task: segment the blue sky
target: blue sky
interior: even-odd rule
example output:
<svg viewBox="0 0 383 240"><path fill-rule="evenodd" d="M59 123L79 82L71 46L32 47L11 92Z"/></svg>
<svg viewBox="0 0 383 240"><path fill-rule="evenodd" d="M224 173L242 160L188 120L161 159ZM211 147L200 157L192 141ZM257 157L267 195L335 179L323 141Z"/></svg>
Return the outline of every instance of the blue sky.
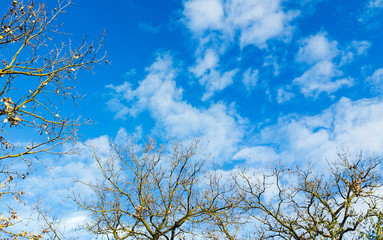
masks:
<svg viewBox="0 0 383 240"><path fill-rule="evenodd" d="M196 0L192 1L127 1L97 2L83 1L73 4L60 20L64 23L63 30L73 34L72 40L87 34L91 38L106 29L107 33L104 45L110 65L99 66L93 75L85 74L80 76L78 90L87 96L79 102L81 114L94 120L98 124L83 128L83 139L106 135L113 137L121 127L129 133L139 130L144 135L150 134L159 138L170 135L186 140L195 136L209 140L212 152L223 162L232 161L234 155L246 148L269 147L278 154L282 151L301 151L293 146L291 140L312 137L319 146L318 136L324 133L329 149L326 155L309 154L318 159L332 156L337 149L353 148L379 151L379 144L370 149L369 134L379 134L379 130L363 129L366 125L375 123L374 116L378 115L381 96L382 65L381 24L383 2L379 1L301 1L240 1ZM340 130L341 124L336 121L345 121L345 115L350 115L349 128ZM287 132L297 123L307 135L297 132ZM339 136L353 132L353 136L340 141ZM367 111L366 116L352 114ZM305 147L305 154L310 153L311 147ZM361 132L355 132L359 126Z"/></svg>
<svg viewBox="0 0 383 240"><path fill-rule="evenodd" d="M277 161L293 164L314 161L317 167L322 167L328 159L335 159L337 151L364 152L368 154L380 154L383 147L383 24L383 0L332 1L328 0L196 0L181 1L125 0L102 1L77 0L58 21L63 22L62 31L70 33L74 43L86 34L90 40L101 35L105 29L107 34L103 45L110 63L97 66L93 74L84 72L79 74L78 91L86 96L78 102L79 108L64 108L62 112L72 112L93 120L96 124L82 127L81 131L83 141L78 144L91 144L100 148L101 153L108 153L107 142L112 139L122 139L122 135L152 136L164 142L170 135L185 142L199 136L209 143L208 151L213 155L211 159L222 164L228 172L239 163L245 164L250 168L258 168ZM43 192L36 182L44 183L44 192L56 192L58 199L79 186L70 181L80 176L86 180L93 179L97 169L86 150L81 157L67 156L66 160L51 169L56 179L50 183L40 180L46 177L37 174L29 179L36 195ZM86 218L76 211L65 213L64 222L80 222Z"/></svg>

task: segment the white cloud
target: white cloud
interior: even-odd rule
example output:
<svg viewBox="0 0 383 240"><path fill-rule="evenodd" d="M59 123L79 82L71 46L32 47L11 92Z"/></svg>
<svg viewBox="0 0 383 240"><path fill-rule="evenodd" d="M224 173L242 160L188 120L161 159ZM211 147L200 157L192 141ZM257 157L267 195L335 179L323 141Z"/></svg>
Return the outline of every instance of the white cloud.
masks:
<svg viewBox="0 0 383 240"><path fill-rule="evenodd" d="M358 20L359 22L363 24L369 29L375 29L379 28L380 24L380 21L376 21L376 19L380 17L378 15L383 7L383 0L368 0L370 1L366 1L366 4L363 12L360 16Z"/></svg>
<svg viewBox="0 0 383 240"><path fill-rule="evenodd" d="M336 159L336 151L340 152L349 150L351 154L355 154L362 150L366 155L379 153L383 147L383 102L379 99L363 99L356 101L352 101L346 98L342 98L341 100L318 115L313 116L291 115L286 117L280 118L279 123L263 129L256 139L262 147L266 144L272 144L281 161L287 164L292 163L303 163L311 160L317 167L326 165L325 159L331 161ZM271 151L265 151L269 156L270 159L275 159L275 154ZM249 153L248 161L257 161L250 157ZM267 159L266 155L259 159Z"/></svg>
<svg viewBox="0 0 383 240"><path fill-rule="evenodd" d="M161 30L161 26L155 26L148 23L141 22L140 24L139 22L139 26L142 30L147 31L154 34L158 34Z"/></svg>
<svg viewBox="0 0 383 240"><path fill-rule="evenodd" d="M76 147L78 150L78 154L68 155L64 155L58 160L52 160L51 155L41 156L42 164L35 162L34 167L36 170L27 175L25 179L20 180L20 188L28 194L23 198L23 203L15 207L19 218L24 221L14 227L17 228L25 226L22 230L29 229L36 231L42 226L47 224L38 215L34 208L38 204L40 211L47 212L46 217L53 216L58 220L58 232L63 233L69 238L79 236L76 234L81 234L81 239L95 239L85 231L78 232L78 228L90 222L89 216L85 213L81 211L76 211L78 206L69 196L80 194L83 199L87 199L93 193L91 188L82 183L92 183L94 184L103 179L101 171L98 164L95 159L93 150L95 150L101 162L113 153L110 143L126 143L127 132L124 128L120 128L117 133L114 139L104 135L99 137L87 140L83 142L77 142ZM67 146L62 146L64 152Z"/></svg>
<svg viewBox="0 0 383 240"><path fill-rule="evenodd" d="M75 145L78 150L78 154L70 155L65 155L59 162L53 161L49 158L43 160L46 166L40 166L43 168L39 169L39 175L32 174L23 181L23 189L32 197L41 195L44 196L47 192L54 193L45 200L49 200L49 204L58 204L74 192L81 192L85 194L87 187L79 183L73 181L78 180L84 182L96 182L101 176L98 165L94 159L92 148L96 150L99 157L104 158L111 153L110 140L107 136L100 136L100 137L88 140L84 142L79 142Z"/></svg>
<svg viewBox="0 0 383 240"><path fill-rule="evenodd" d="M148 68L146 70L148 74L145 80L141 82L137 88L133 90L129 84L125 83L119 86L109 85L107 87L113 90L117 96L108 102L117 102L121 104L120 108L114 108L114 105L109 105L111 111L117 112L116 116L122 118L127 116L125 115L135 116L149 106L155 106L160 108L153 108L153 110L156 114L160 114L171 109L174 101L179 100L182 94L182 90L175 87L175 83L173 79L175 75L175 70L172 66L172 61L170 57L166 56L164 57L160 57ZM126 107L122 101L134 102L135 103ZM158 107L155 101L159 101Z"/></svg>
<svg viewBox="0 0 383 240"><path fill-rule="evenodd" d="M222 90L229 86L233 83L233 78L236 74L238 70L236 69L222 73L217 69L218 67L219 56L214 50L210 48L205 51L203 58L198 58L195 66L189 68L189 71L193 73L195 77L199 78L199 83L204 86L205 86L206 90L205 94L201 97L203 101L207 100L212 97L214 93Z"/></svg>
<svg viewBox="0 0 383 240"><path fill-rule="evenodd" d="M243 76L242 81L245 86L249 92L251 90L256 86L258 79L259 70L257 69L248 68L243 74Z"/></svg>
<svg viewBox="0 0 383 240"><path fill-rule="evenodd" d="M336 41L329 41L327 38L325 33L318 33L317 35L311 36L307 38L302 41L302 45L299 50L297 56L296 60L299 62L303 62L309 64L314 64L321 61L327 61L331 60L338 54L337 43Z"/></svg>
<svg viewBox="0 0 383 240"><path fill-rule="evenodd" d="M261 0L229 0L225 1L213 0L190 0L184 3L184 13L187 27L196 35L200 35L206 32L218 31L226 38L232 38L238 32L239 36L240 46L255 45L262 48L266 46L266 41L276 37L285 37L290 35L291 31L291 27L289 23L297 14L292 12L283 12L280 0L271 0L267 1Z"/></svg>
<svg viewBox="0 0 383 240"><path fill-rule="evenodd" d="M264 58L264 61L263 66L266 67L271 66L273 68L273 72L274 76L278 76L280 73L280 66L277 60L276 56L275 56L271 54Z"/></svg>
<svg viewBox="0 0 383 240"><path fill-rule="evenodd" d="M129 109L122 104L117 98L113 98L109 100L108 100L106 104L107 104L108 108L113 111L118 112L114 117L116 119L126 119L126 115L129 113Z"/></svg>
<svg viewBox="0 0 383 240"><path fill-rule="evenodd" d="M127 115L134 116L142 111L148 110L150 114L156 123L156 131L166 136L172 135L177 138L183 140L187 140L192 137L202 137L209 142L209 151L217 155L230 154L235 151L244 134L244 122L236 113L233 106L227 106L222 103L211 104L211 107L199 109L182 100L182 89L176 87L175 77L176 71L172 65L172 59L168 56L158 57L156 61L151 67L147 68L147 76L141 81L136 89L133 89L127 84L119 86L108 86L115 91L114 100L124 104L128 110L121 112L111 108L118 116L123 115Z"/></svg>
<svg viewBox="0 0 383 240"><path fill-rule="evenodd" d="M200 80L201 85L205 85L206 91L202 97L202 100L205 101L212 97L213 96L215 92L220 91L229 86L233 83L233 79L235 75L236 75L238 71L237 69L233 69L233 70L226 72L222 74L215 70L210 71L210 73L203 76Z"/></svg>
<svg viewBox="0 0 383 240"><path fill-rule="evenodd" d="M83 224L89 222L88 216L74 210L78 207L69 196L80 193L84 198L88 197L91 192L90 188L75 180L78 180L87 183L95 183L101 179L102 175L98 165L95 160L91 146L96 150L100 158L105 158L111 151L109 144L111 140L108 136L100 136L100 137L88 140L84 142L77 142L76 147L78 154L68 155L62 155L58 160L50 155L40 155L41 162L38 161L33 164L34 171L29 172L25 179L20 179L19 186L27 195L23 199L23 204L14 207L19 214L18 217L24 220L14 228L30 229L36 232L42 226L47 224L38 215L34 208L38 205L41 212L47 212L46 217L53 216L59 218L58 231L65 234L68 238L77 236L78 232L76 230ZM86 232L80 232L85 239L93 239L85 233ZM125 131L120 130L116 138ZM62 151L66 150L67 146L64 145Z"/></svg>
<svg viewBox="0 0 383 240"><path fill-rule="evenodd" d="M352 47L356 49L356 53L359 55L361 55L366 54L367 50L371 47L371 43L367 41L354 41L351 43Z"/></svg>
<svg viewBox="0 0 383 240"><path fill-rule="evenodd" d="M122 77L126 78L130 78L132 76L136 75L137 73L136 69L132 68L134 69L131 69L123 74Z"/></svg>
<svg viewBox="0 0 383 240"><path fill-rule="evenodd" d="M285 88L279 88L277 91L277 102L279 103L283 103L288 101L295 97L295 95L294 93L290 91L289 87Z"/></svg>
<svg viewBox="0 0 383 240"><path fill-rule="evenodd" d="M370 0L369 3L369 8L379 8L383 7L383 0Z"/></svg>
<svg viewBox="0 0 383 240"><path fill-rule="evenodd" d="M261 0L189 0L184 2L184 22L198 40L199 45L196 51L197 58L194 66L188 69L198 78L201 85L205 86L206 90L202 98L203 102L209 99L217 92L220 91L233 84L233 79L239 70L237 67L219 66L219 61L221 57L231 45L239 45L241 49L249 45L254 45L260 48L267 48L267 40L274 39L285 40L290 38L292 30L290 23L293 18L299 13L295 12L285 12L282 8L282 4L280 0L271 0L267 1ZM243 76L243 81L248 91L255 86L257 77L256 70L252 72L246 72ZM275 59L270 63L274 66L274 75L279 75L279 67ZM119 102L114 102L115 108L120 108Z"/></svg>
<svg viewBox="0 0 383 240"><path fill-rule="evenodd" d="M354 59L355 55L361 56L362 55L366 55L368 50L371 46L371 43L367 41L357 41L353 40L349 46L347 46L347 51L342 52L342 56L341 59L339 66L351 63Z"/></svg>
<svg viewBox="0 0 383 240"><path fill-rule="evenodd" d="M226 27L232 31L236 30L240 32L240 46L244 46L253 44L259 47L265 47L266 41L272 38L290 34L290 27L288 23L293 17L288 13L283 12L281 8L281 4L279 0L261 1L263 0L248 0L242 1L238 0L226 1L225 9L227 14L228 25Z"/></svg>
<svg viewBox="0 0 383 240"><path fill-rule="evenodd" d="M256 164L265 164L270 163L276 161L279 157L277 153L275 152L273 148L264 146L257 146L253 147L246 147L242 149L232 157L235 160L240 160L244 159L248 162L245 163L248 164L253 167L255 163Z"/></svg>
<svg viewBox="0 0 383 240"><path fill-rule="evenodd" d="M373 91L378 93L382 93L383 89L383 68L379 68L381 69L377 69L371 76L366 79L367 83L371 85Z"/></svg>
<svg viewBox="0 0 383 240"><path fill-rule="evenodd" d="M343 50L338 50L338 42L329 40L325 32L321 32L315 35L310 36L300 41L301 45L296 56L295 62L309 64L309 68L299 77L293 80L293 84L299 86L301 91L305 97L317 97L319 94L324 93L330 94L335 92L341 88L354 86L354 78L345 76L341 70L342 66L351 63L354 59L355 54L362 55L366 53L370 46L370 43L366 41L353 41Z"/></svg>
<svg viewBox="0 0 383 240"><path fill-rule="evenodd" d="M187 24L190 29L196 33L200 33L208 29L217 30L222 29L223 25L224 10L223 9L222 2L219 0L194 0L185 2L184 14L187 18Z"/></svg>
<svg viewBox="0 0 383 240"><path fill-rule="evenodd" d="M70 215L63 219L60 225L62 225L63 231L74 231L80 227L81 226L83 226L90 223L91 220L88 215L83 214L85 213L79 212L73 212L72 215ZM81 234L85 234L87 233L83 233Z"/></svg>
<svg viewBox="0 0 383 240"><path fill-rule="evenodd" d="M189 71L193 73L196 77L200 77L204 74L209 70L215 69L218 65L219 57L217 53L212 49L207 49L205 52L204 57L202 58L198 58L194 67L189 68Z"/></svg>
<svg viewBox="0 0 383 240"><path fill-rule="evenodd" d="M297 85L301 88L301 92L307 97L317 97L319 94L324 92L330 94L334 92L343 87L349 87L354 85L354 80L351 78L340 78L343 73L331 62L327 61L323 61L316 64L307 71L301 76L293 80L293 84ZM334 81L332 79L334 78L338 78Z"/></svg>
<svg viewBox="0 0 383 240"><path fill-rule="evenodd" d="M110 145L110 139L108 138L109 137L105 135L97 138L87 140L86 142L85 140L85 145L86 147L82 147L86 150L88 150L87 147L89 147L96 149L99 154L107 155L109 154L111 150ZM120 134L120 131L119 132Z"/></svg>

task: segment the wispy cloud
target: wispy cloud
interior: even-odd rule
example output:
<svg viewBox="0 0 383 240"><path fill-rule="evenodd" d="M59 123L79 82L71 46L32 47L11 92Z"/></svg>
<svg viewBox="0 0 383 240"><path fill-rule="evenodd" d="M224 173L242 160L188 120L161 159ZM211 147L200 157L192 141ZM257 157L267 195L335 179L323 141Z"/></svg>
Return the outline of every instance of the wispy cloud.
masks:
<svg viewBox="0 0 383 240"><path fill-rule="evenodd" d="M288 86L284 88L279 88L277 91L277 102L279 103L283 103L288 101L295 97L295 94L291 91L291 87Z"/></svg>
<svg viewBox="0 0 383 240"><path fill-rule="evenodd" d="M161 26L157 25L159 26L154 26L150 24L142 22L140 24L139 22L139 27L145 31L147 31L154 34L158 34L160 32L161 28Z"/></svg>
<svg viewBox="0 0 383 240"><path fill-rule="evenodd" d="M370 76L366 79L367 85L368 83L371 87L371 89L374 93L378 93L381 94L383 90L383 68L379 68L381 69L378 69Z"/></svg>
<svg viewBox="0 0 383 240"><path fill-rule="evenodd" d="M248 91L251 91L256 85L258 80L259 70L257 69L248 68L243 74L243 76L242 81Z"/></svg>
<svg viewBox="0 0 383 240"><path fill-rule="evenodd" d="M361 55L366 54L368 49L371 47L371 43L367 41L354 41L356 40L352 41L351 45L355 50L356 48L356 51L357 55Z"/></svg>
<svg viewBox="0 0 383 240"><path fill-rule="evenodd" d="M375 21L375 20L377 16L381 11L383 7L383 1L381 0L370 0L367 2L366 0L365 5L365 6L362 13L359 18L358 21L363 24L366 28L370 30L379 28L381 25L380 21Z"/></svg>
<svg viewBox="0 0 383 240"><path fill-rule="evenodd" d="M369 3L369 8L382 8L383 6L383 0L370 0Z"/></svg>

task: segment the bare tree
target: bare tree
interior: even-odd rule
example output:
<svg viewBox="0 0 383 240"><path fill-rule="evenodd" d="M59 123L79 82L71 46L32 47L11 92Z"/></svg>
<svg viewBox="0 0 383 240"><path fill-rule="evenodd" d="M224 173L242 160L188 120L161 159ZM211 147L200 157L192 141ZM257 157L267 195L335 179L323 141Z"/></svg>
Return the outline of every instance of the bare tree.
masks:
<svg viewBox="0 0 383 240"><path fill-rule="evenodd" d="M18 201L24 192L15 190L13 182L17 179L24 179L28 174L12 167L14 163L22 159L29 166L40 153L67 154L56 147L62 144L76 141L78 127L85 122L60 113L60 105L68 100L76 100L79 96L75 90L77 72L82 69L90 70L103 59L96 57L101 45L102 39L95 45L93 43L87 44L85 39L75 48L69 43L54 41L60 37L59 25L56 21L57 17L65 11L71 1L59 2L56 8L50 10L43 4L32 0L27 2L14 0L2 3L2 9L0 15L0 104L0 114L1 118L0 139L0 196L3 200L4 206L9 209L8 214L2 207L0 221L0 231L10 237L34 237L27 232L13 233L8 231L10 226L17 222L17 213L12 209L11 198ZM13 136L20 136L18 140Z"/></svg>
<svg viewBox="0 0 383 240"><path fill-rule="evenodd" d="M357 239L364 224L372 217L377 216L383 202L381 188L383 184L381 176L381 158L371 158L363 159L361 153L355 159L351 159L345 154L339 156L339 161L329 164L329 174L318 174L309 167L307 169L299 168L292 170L282 167L277 167L269 173L264 173L256 178L249 177L247 171L242 171L236 182L243 193L243 206L257 223L254 228L255 236L261 239ZM267 196L269 192L274 193L273 197Z"/></svg>
<svg viewBox="0 0 383 240"><path fill-rule="evenodd" d="M357 239L370 240L376 240L383 239L383 212L381 207L380 209L375 211L373 215L367 218L365 222L363 223L359 232L360 232Z"/></svg>
<svg viewBox="0 0 383 240"><path fill-rule="evenodd" d="M82 199L80 195L74 196L74 200L84 209L90 213L92 220L86 229L99 236L106 236L110 239L340 239L380 239L383 201L382 197L381 158L363 158L361 154L351 160L347 154L339 155L338 161L330 163L327 174L317 174L312 167L289 169L279 165L270 171L252 176L249 170L233 170L232 178L228 177L227 172L219 170L208 170L198 156L198 142L185 146L175 143L170 149L164 146L157 147L154 140L150 140L144 147L140 148L133 142L126 146L113 145L113 152L106 158L95 156L102 174L102 181L97 183L85 183L95 194Z"/></svg>
<svg viewBox="0 0 383 240"><path fill-rule="evenodd" d="M227 220L235 218L231 214L237 213L233 210L237 203L233 194L233 185L221 181L221 176L215 171L204 171L204 160L199 151L198 141L186 146L179 143L173 143L169 148L163 145L158 147L153 139L150 139L141 149L132 141L126 146L119 146L113 145L113 152L106 160L94 154L102 173L103 179L101 183L86 184L93 190L94 195L83 200L80 195L73 197L77 203L91 214L93 222L88 225L87 229L97 235L103 235L115 239L188 239L194 235L210 237L217 236L217 232L234 240L237 232Z"/></svg>

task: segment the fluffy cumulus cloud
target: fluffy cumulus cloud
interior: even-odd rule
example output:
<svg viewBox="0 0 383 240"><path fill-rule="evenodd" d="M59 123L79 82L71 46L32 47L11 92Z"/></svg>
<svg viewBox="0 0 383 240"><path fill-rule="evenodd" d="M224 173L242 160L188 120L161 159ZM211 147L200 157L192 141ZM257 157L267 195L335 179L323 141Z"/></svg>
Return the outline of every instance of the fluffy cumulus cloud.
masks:
<svg viewBox="0 0 383 240"><path fill-rule="evenodd" d="M347 98L342 98L340 101L318 115L313 116L291 115L280 118L278 123L263 129L261 131L256 138L257 144L251 147L247 146L235 155L235 159L244 159L252 163L262 163L279 160L287 164L296 163L304 163L308 161L312 161L316 167L322 167L326 164L326 160L333 161L336 157L336 152L345 152L350 151L352 156L360 151L364 152L366 156L379 153L383 147L383 106L383 102L379 99L362 99L357 101L353 101Z"/></svg>
<svg viewBox="0 0 383 240"><path fill-rule="evenodd" d="M240 46L255 45L262 48L266 46L267 40L277 37L285 37L290 35L291 31L290 21L296 16L297 12L283 12L280 0L271 0L267 1L261 0L190 0L185 2L184 7L184 12L186 24L193 33L199 36L205 33L209 33L213 31L217 31L225 38L232 38L238 33Z"/></svg>
<svg viewBox="0 0 383 240"><path fill-rule="evenodd" d="M171 135L179 139L187 140L192 137L202 137L209 142L209 151L217 155L224 155L233 153L236 149L244 134L244 120L238 116L233 106L228 106L222 103L216 103L207 108L196 108L182 99L182 89L178 88L175 81L176 71L173 67L171 57L167 56L160 56L147 70L147 76L139 83L138 87L134 89L128 84L123 84L119 86L110 85L109 88L113 90L115 95L108 103L110 109L116 112L116 116L123 118L127 116L135 116L140 112L148 110L150 114L156 123L155 130L160 131L165 131L167 137ZM117 111L117 106L125 106Z"/></svg>
<svg viewBox="0 0 383 240"><path fill-rule="evenodd" d="M337 47L338 43L335 41L331 41L327 38L326 34L321 32L315 35L307 37L301 41L301 45L297 53L296 62L310 65L310 68L299 77L293 80L293 84L299 86L305 97L316 97L323 92L329 94L334 92L343 87L349 87L354 85L354 80L350 77L343 77L343 72L339 69L340 66L334 62L334 58L339 55L340 52ZM363 49L359 49L359 51L363 51Z"/></svg>

